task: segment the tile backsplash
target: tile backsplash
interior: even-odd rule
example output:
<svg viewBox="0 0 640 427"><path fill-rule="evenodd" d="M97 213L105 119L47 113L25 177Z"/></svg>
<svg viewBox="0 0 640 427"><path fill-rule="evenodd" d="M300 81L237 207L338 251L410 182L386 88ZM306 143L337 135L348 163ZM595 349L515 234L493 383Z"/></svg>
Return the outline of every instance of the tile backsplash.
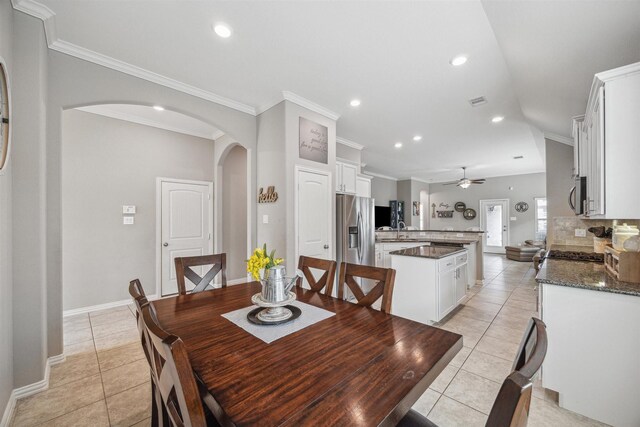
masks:
<svg viewBox="0 0 640 427"><path fill-rule="evenodd" d="M588 232L586 237L575 237L575 229L587 229L591 227L602 226L607 228L612 226L613 220L584 219L577 217L554 217L551 225L553 228L553 239L552 244L573 245L589 246L593 245L593 234ZM620 219L617 224L626 223L630 225L635 225L640 226L640 220L628 220Z"/></svg>

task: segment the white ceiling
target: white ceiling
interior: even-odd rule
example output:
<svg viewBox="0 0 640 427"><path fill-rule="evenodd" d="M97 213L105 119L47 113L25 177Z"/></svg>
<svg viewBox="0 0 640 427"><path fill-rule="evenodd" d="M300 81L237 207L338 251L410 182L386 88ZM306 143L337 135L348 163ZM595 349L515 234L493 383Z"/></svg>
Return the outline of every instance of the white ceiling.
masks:
<svg viewBox="0 0 640 427"><path fill-rule="evenodd" d="M366 146L362 156L368 170L400 178L413 177L441 182L457 178L463 165L469 166L468 176L474 178L544 171L542 131L568 136L570 116L583 113L593 73L640 60L639 2L476 1L456 2L425 1L405 2L308 2L112 1L42 0L55 14L56 38L261 110L281 100L283 90L292 92L340 114L338 135ZM230 39L219 39L211 29L213 22L226 21L234 31ZM459 52L470 56L466 65L455 69L447 62ZM473 109L466 100L484 95L490 103ZM363 103L357 110L349 106L350 99L358 97ZM490 117L499 114L506 117L501 124L491 124ZM424 140L415 144L410 137L420 133ZM397 140L404 143L402 150L392 147Z"/></svg>

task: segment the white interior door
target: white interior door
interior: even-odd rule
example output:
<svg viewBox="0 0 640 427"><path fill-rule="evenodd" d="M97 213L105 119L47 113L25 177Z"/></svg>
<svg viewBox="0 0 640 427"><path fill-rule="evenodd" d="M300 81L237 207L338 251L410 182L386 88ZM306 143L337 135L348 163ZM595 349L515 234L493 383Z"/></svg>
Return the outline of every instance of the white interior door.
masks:
<svg viewBox="0 0 640 427"><path fill-rule="evenodd" d="M330 174L326 172L297 169L297 193L296 197L297 227L297 239L298 245L296 257L301 255L326 259L331 259L331 232L332 216L331 212L332 202L332 192L330 186Z"/></svg>
<svg viewBox="0 0 640 427"><path fill-rule="evenodd" d="M161 296L177 293L177 286L174 259L178 257L206 255L212 253L212 243L211 232L212 228L211 201L212 184L204 182L167 181L163 180L161 184L160 194L161 218ZM208 271L209 266L198 267L193 270L202 276L202 270ZM187 289L194 287L187 279L186 283Z"/></svg>
<svg viewBox="0 0 640 427"><path fill-rule="evenodd" d="M509 243L509 199L497 199L495 200L480 200L480 211L481 227L484 232L484 252L495 253L505 253L505 248Z"/></svg>

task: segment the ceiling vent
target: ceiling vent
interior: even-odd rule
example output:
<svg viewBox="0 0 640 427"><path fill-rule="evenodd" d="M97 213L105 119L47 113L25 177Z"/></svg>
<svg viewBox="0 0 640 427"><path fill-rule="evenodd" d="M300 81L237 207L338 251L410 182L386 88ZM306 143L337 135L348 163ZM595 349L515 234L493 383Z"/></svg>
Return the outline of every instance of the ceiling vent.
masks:
<svg viewBox="0 0 640 427"><path fill-rule="evenodd" d="M486 104L487 102L486 98L483 96L475 98L469 100L469 104L470 103L472 107L475 107Z"/></svg>

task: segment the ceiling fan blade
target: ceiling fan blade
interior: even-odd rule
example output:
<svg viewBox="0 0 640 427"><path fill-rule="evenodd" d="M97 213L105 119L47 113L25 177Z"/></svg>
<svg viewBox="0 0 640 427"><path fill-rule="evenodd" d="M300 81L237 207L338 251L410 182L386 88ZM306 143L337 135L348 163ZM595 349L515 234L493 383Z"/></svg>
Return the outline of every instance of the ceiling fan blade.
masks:
<svg viewBox="0 0 640 427"><path fill-rule="evenodd" d="M475 179L470 181L472 182L470 183L479 184L485 183L486 179Z"/></svg>
<svg viewBox="0 0 640 427"><path fill-rule="evenodd" d="M452 182L442 183L442 185L457 185L461 182L459 181L454 181Z"/></svg>

